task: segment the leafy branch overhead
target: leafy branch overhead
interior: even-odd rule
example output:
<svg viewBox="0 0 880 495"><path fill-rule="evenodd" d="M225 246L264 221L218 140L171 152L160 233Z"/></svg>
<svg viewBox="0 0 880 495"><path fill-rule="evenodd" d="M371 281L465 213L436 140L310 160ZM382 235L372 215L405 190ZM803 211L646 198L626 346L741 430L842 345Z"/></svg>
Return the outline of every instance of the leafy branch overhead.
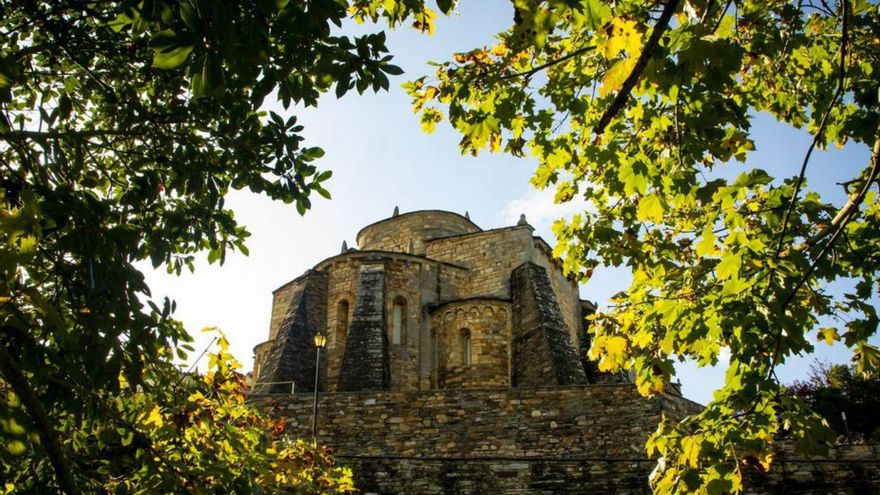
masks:
<svg viewBox="0 0 880 495"><path fill-rule="evenodd" d="M208 262L223 262L229 248L246 252L247 230L238 224L223 200L229 190L245 189L293 204L301 215L310 208L314 192L329 199L326 183L332 174L315 166L324 151L305 144L293 107L315 105L323 93L388 89L390 76L403 72L391 62L382 32L358 36L337 35L336 28L348 19L380 21L390 26L408 23L430 32L435 14L420 1L384 2L328 0L292 1L131 0L84 2L73 0L0 0L0 375L0 478L18 491L84 493L108 487L109 477L129 491L200 492L211 486L241 486L235 461L206 455L195 463L211 472L186 479L170 467L140 470L160 441L146 436L133 450L104 441L104 431L110 436L147 433L106 412L124 409L120 401L178 392L156 374L167 374L173 358L186 359L190 336L172 316L175 303L153 301L136 263L147 260L172 272L192 269L198 252L207 252ZM244 434L231 428L221 440L241 449L265 444L237 437ZM130 470L120 473L107 466L121 451L132 454ZM172 464L186 456L171 443L162 454ZM263 104L278 99L286 115L263 111ZM150 484L164 478L161 489Z"/></svg>
<svg viewBox="0 0 880 495"><path fill-rule="evenodd" d="M656 493L721 493L742 491L743 469L771 469L775 439L784 434L809 451L821 451L830 437L828 427L795 396L784 394L774 370L792 356L811 353L818 341L845 344L862 373L877 373L880 351L869 340L876 335L880 231L880 126L878 91L880 67L880 5L862 0L822 1L687 1L513 0L513 25L490 47L477 47L439 65L433 77L421 77L405 85L426 132L445 119L461 134L460 150L474 155L484 150L536 157L538 166L532 181L537 188L555 187L557 203L583 197L592 209L556 223L557 249L567 271L586 281L599 265L626 266L632 271L633 284L594 317L592 354L603 370L633 369L639 390L646 395L663 393L673 374L675 361L691 360L704 367L730 356L725 381L704 410L679 424L661 424L647 451L662 458L652 478ZM751 129L760 113L811 134L813 142L775 170L790 169L782 178L750 165L737 177L730 162L746 162L755 146ZM846 145L863 148L869 157L864 163L840 163L851 177L844 183L846 202L824 200L807 182L813 150Z"/></svg>

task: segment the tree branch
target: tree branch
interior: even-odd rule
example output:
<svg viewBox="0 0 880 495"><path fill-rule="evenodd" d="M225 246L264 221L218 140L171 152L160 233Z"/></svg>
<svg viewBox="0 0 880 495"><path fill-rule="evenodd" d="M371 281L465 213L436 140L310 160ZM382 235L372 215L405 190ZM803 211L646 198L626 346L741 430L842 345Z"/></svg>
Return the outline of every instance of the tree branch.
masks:
<svg viewBox="0 0 880 495"><path fill-rule="evenodd" d="M625 105L633 88L638 81L666 29L679 3L679 0L668 0L660 17L654 27L651 34L630 74L625 81L609 106L602 115L594 131L597 136L603 134L606 127Z"/></svg>
<svg viewBox="0 0 880 495"><path fill-rule="evenodd" d="M42 141L69 138L84 138L110 136L125 136L130 137L143 136L143 132L116 130L86 130L78 131L74 130L64 131L39 131L17 130L9 130L5 131L0 131L0 138L14 137L21 138L25 138L37 141Z"/></svg>
<svg viewBox="0 0 880 495"><path fill-rule="evenodd" d="M37 430L43 447L56 474L57 479L61 489L69 495L80 495L81 492L72 473L71 465L63 450L56 433L41 403L30 386L27 379L5 346L0 345L0 372L16 394L27 411Z"/></svg>
<svg viewBox="0 0 880 495"><path fill-rule="evenodd" d="M831 113L844 92L846 69L846 57L848 45L848 0L843 0L842 5L842 35L838 81L836 90L821 120L818 128L804 157L794 191L790 199L783 222L774 257L776 260L781 253L791 216L794 210L805 176L806 171L811 155L823 133ZM811 245L828 235L840 220L842 214L847 207L853 204L851 199L835 218L825 231L811 241Z"/></svg>
<svg viewBox="0 0 880 495"><path fill-rule="evenodd" d="M587 46L569 53L559 58L540 65L526 71L502 76L498 79L505 80L520 77L525 77L527 78L544 69L563 62L580 55L595 48L595 46Z"/></svg>
<svg viewBox="0 0 880 495"><path fill-rule="evenodd" d="M858 194L851 198L835 219L840 218L834 233L814 259L808 269L799 280L782 304L780 312L784 312L787 307L794 299L798 292L810 278L822 260L830 251L850 220L854 217L873 183L880 178L880 118L878 124L875 141L872 148L872 153L868 172L863 185ZM776 336L776 341L768 378L774 371L781 345L782 330L780 329Z"/></svg>

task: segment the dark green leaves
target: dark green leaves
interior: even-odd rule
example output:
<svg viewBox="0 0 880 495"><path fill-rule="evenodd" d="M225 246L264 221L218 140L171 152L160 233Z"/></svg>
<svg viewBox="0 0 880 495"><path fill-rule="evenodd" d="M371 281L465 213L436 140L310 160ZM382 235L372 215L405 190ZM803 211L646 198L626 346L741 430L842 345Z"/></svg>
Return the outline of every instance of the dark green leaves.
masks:
<svg viewBox="0 0 880 495"><path fill-rule="evenodd" d="M152 37L149 46L154 50L153 61L153 66L162 69L173 69L184 63L192 50L193 46L187 37L179 35L169 29L156 32Z"/></svg>
<svg viewBox="0 0 880 495"><path fill-rule="evenodd" d="M458 0L437 0L437 5L440 10L443 14L450 14L455 6Z"/></svg>
<svg viewBox="0 0 880 495"><path fill-rule="evenodd" d="M195 269L197 256L223 264L230 249L247 254L248 231L237 223L224 198L231 189L247 189L293 205L301 215L307 212L317 194L328 199L330 172L317 170L324 150L306 145L296 116L262 112L265 97L275 94L286 109L293 104L316 105L322 93L388 89L390 76L402 73L390 60L383 32L356 37L332 36L330 26L341 24L355 3L336 0L231 2L199 0L124 0L116 2L42 1L0 3L0 101L3 105L0 135L0 342L27 377L62 447L61 457L78 467L72 476L84 492L126 492L143 485L156 492L216 491L211 482L230 492L280 492L297 483L292 472L287 480L275 479L263 424L236 425L238 418L261 421L234 393L243 378L230 373L231 362L225 348L212 359L230 386L219 391L181 375L173 361L190 337L173 315L174 302L154 303L139 267L146 262L174 273ZM69 473L53 473L44 448L34 443L36 410L19 407L15 393L0 394L0 477L20 492L57 492L56 480ZM413 15L430 18L421 1L370 5L367 14L398 24ZM230 457L201 457L208 450L199 445L180 446L184 437L220 446ZM181 411L191 392L209 392L214 403L194 402ZM224 475L249 465L247 479ZM302 448L281 446L282 455L300 455ZM196 410L204 412L199 425L188 424ZM318 467L309 476L328 476Z"/></svg>

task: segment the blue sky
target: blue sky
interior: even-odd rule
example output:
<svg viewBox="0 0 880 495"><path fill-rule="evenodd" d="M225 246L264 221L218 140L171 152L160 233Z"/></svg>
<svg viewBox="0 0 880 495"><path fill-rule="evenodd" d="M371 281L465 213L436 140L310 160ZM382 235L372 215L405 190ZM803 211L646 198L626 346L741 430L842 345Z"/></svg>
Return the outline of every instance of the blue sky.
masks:
<svg viewBox="0 0 880 495"><path fill-rule="evenodd" d="M170 296L178 301L177 316L196 337L197 355L211 338L197 331L203 327L217 326L229 337L233 354L250 370L253 346L267 339L272 291L325 258L337 254L344 239L353 247L355 234L364 225L389 216L396 205L402 212L423 209L445 209L468 214L483 229L513 224L522 212L548 242L555 243L548 226L557 218L577 212L577 205L553 206L551 191L536 192L528 182L536 163L530 159L519 159L504 155L461 156L457 146L460 137L444 122L432 136L422 133L418 119L411 113L409 99L399 85L404 81L430 73L429 60L442 61L457 52L492 43L492 36L510 26L513 15L509 0L464 0L455 17L438 19L436 33L430 37L405 28L388 33L388 47L406 73L393 80L390 92L360 96L352 92L339 101L331 93L322 98L317 109L292 108L286 112L278 104L267 107L283 115L297 114L309 146L321 146L327 153L317 166L334 171L328 187L334 198L332 202L316 197L311 210L301 218L293 207L245 192L231 192L226 203L235 211L236 219L253 233L248 243L251 256L231 255L222 267L200 261L194 274L170 276L161 271L148 271L147 278L155 297ZM811 139L806 133L778 125L772 119L758 117L752 134L757 146L747 166L761 167L776 176L795 176ZM848 146L842 150L813 153L808 185L839 204L844 200L843 189L834 183L851 178L867 163L869 154L866 146ZM704 404L723 377L723 366L705 370L685 363L678 368L685 395ZM630 277L625 269L596 269L592 280L581 289L582 297L604 304L614 293L627 287ZM777 373L784 382L805 376L814 357L794 359ZM818 357L835 363L850 359L845 347L817 344ZM738 174L747 165L728 163L720 173L726 176ZM350 27L361 32L365 27Z"/></svg>

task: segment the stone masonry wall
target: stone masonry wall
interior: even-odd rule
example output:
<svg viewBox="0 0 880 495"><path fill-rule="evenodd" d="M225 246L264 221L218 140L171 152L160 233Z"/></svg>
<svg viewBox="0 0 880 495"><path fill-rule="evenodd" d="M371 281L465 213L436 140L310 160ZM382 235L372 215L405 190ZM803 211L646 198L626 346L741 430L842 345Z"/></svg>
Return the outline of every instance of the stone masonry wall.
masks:
<svg viewBox="0 0 880 495"><path fill-rule="evenodd" d="M631 384L615 384L536 388L461 389L397 392L324 393L320 395L319 439L341 455L478 457L483 456L585 456L628 457L644 455L644 440L656 427L662 411L676 418L683 408L694 410L700 406L680 397L669 395L653 399L642 399ZM291 434L301 437L310 434L312 395L308 394L260 396L260 403L276 402ZM673 407L673 403L682 403L680 408Z"/></svg>
<svg viewBox="0 0 880 495"><path fill-rule="evenodd" d="M390 390L414 390L420 388L420 355L422 340L422 305L436 301L437 265L414 260L390 260L385 263L386 305L386 331L389 341L389 354L391 374ZM393 309L395 302L404 302L405 312L402 319L402 341L397 345L392 341Z"/></svg>
<svg viewBox="0 0 880 495"><path fill-rule="evenodd" d="M411 254L425 254L425 242L430 239L481 231L478 227L469 220L462 216L451 212L429 210L405 213L398 216L386 219L363 228L358 234L358 247L363 250L374 250L410 253L410 246L412 246Z"/></svg>
<svg viewBox="0 0 880 495"><path fill-rule="evenodd" d="M511 277L512 309L512 387L571 384L586 383L585 372L571 338L569 330L560 312L546 269L529 262L515 269Z"/></svg>
<svg viewBox="0 0 880 495"><path fill-rule="evenodd" d="M579 342L579 330L582 324L581 318L580 299L579 289L577 283L565 276L561 268L559 260L552 257L552 252L547 244L543 240L534 239L535 248L531 260L535 264L546 269L559 307L566 324L572 337L572 341L577 346Z"/></svg>
<svg viewBox="0 0 880 495"><path fill-rule="evenodd" d="M337 385L348 333L348 324L352 321L356 298L360 267L364 265L383 265L386 271L386 332L390 341L394 299L400 296L407 302L406 335L402 344L390 346L391 389L414 388L429 388L430 320L423 315L424 307L439 300L439 292L457 294L457 284L467 270L463 268L430 260L423 257L395 253L351 251L321 262L316 269L328 273L328 339L326 352L322 357L328 361L328 390L335 391ZM338 310L346 305L350 308L347 315L337 314Z"/></svg>
<svg viewBox="0 0 880 495"><path fill-rule="evenodd" d="M385 271L383 265L366 265L360 267L359 281L357 291L355 307L349 329L337 389L341 391L386 390L390 387L390 375L388 351L388 339L385 330L386 325L385 304Z"/></svg>
<svg viewBox="0 0 880 495"><path fill-rule="evenodd" d="M302 277L297 283L290 286L295 289L291 294L284 317L278 327L277 333L265 353L259 367L258 383L267 384L270 390L290 390L290 384L276 382L294 382L297 390L314 391L316 349L313 342L316 331L325 327L327 310L326 306L327 276L320 272L311 271ZM326 363L320 370L319 387L324 388L326 383Z"/></svg>
<svg viewBox="0 0 880 495"><path fill-rule="evenodd" d="M308 272L277 289L273 293L272 310L270 319L269 340L275 340L282 323L288 312L290 303L294 296L299 293L307 282Z"/></svg>
<svg viewBox="0 0 880 495"><path fill-rule="evenodd" d="M460 291L462 297L495 297L509 299L509 281L512 270L524 262L530 259L533 248L531 228L525 226L499 229L433 240L427 243L426 255L433 259L459 265L469 269ZM449 299L443 298L443 303Z"/></svg>
<svg viewBox="0 0 880 495"><path fill-rule="evenodd" d="M436 383L440 388L481 387L494 387L509 386L510 305L508 301L495 299L476 298L449 303L435 309L433 313L433 326L436 331L438 362L436 373ZM470 333L472 364L465 367L461 338L464 328Z"/></svg>
<svg viewBox="0 0 880 495"><path fill-rule="evenodd" d="M582 494L649 495L648 476L656 462L645 457L644 442L648 434L654 430L662 413L673 420L698 410L699 406L681 397L667 395L651 399L640 398L632 384L611 384L529 389L481 389L410 392L339 393L321 394L318 422L320 442L332 447L341 464L353 467L357 487L365 494L459 495L499 493L510 494ZM746 493L750 495L791 494L819 494L858 495L880 492L880 447L840 445L825 459L804 459L783 447L770 474L747 471ZM258 396L254 402L264 406L277 405L276 413L286 418L288 433L300 439L310 436L312 394Z"/></svg>
<svg viewBox="0 0 880 495"><path fill-rule="evenodd" d="M325 354L321 357L328 362L328 387L331 392L337 389L342 359L345 349L350 324L352 320L356 302L357 285L359 274L360 260L345 257L323 268L328 275L328 340ZM341 303L348 308L348 313L344 315L338 313Z"/></svg>
<svg viewBox="0 0 880 495"><path fill-rule="evenodd" d="M398 458L341 456L339 461L355 471L356 485L366 494L462 495L470 494L543 495L555 494L648 495L652 493L647 480L656 464L654 460L636 457L615 459L587 457L514 459L502 457L457 459L441 458ZM880 453L877 446L843 445L837 447L829 458L813 459L786 457L778 459L771 473L760 473L753 470L745 472L744 495L863 495L880 493Z"/></svg>

